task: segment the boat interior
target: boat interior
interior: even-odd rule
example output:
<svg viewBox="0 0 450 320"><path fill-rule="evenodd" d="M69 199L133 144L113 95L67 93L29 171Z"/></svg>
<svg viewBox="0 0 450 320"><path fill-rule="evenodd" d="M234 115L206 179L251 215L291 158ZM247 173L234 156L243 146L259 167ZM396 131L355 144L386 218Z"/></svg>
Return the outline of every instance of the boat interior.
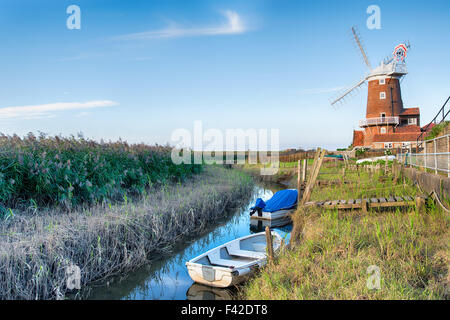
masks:
<svg viewBox="0 0 450 320"><path fill-rule="evenodd" d="M255 262L266 257L266 242L265 235L263 234L241 240L234 241L218 248L205 255L201 256L198 260L192 262L210 266L216 266L232 268L236 268L241 267L250 263ZM276 247L278 243L274 242L274 247Z"/></svg>

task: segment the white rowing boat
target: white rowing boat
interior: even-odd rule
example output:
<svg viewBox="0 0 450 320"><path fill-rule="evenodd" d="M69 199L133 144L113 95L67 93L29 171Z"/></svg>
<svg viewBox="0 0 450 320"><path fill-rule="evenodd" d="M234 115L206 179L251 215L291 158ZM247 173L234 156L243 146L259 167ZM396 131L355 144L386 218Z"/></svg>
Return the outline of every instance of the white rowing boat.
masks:
<svg viewBox="0 0 450 320"><path fill-rule="evenodd" d="M265 232L261 232L236 239L217 247L190 260L186 264L189 274L193 281L210 286L223 288L232 286L244 281L260 267L267 263L266 246L266 237ZM282 238L278 233L272 231L273 246L275 254L280 249Z"/></svg>

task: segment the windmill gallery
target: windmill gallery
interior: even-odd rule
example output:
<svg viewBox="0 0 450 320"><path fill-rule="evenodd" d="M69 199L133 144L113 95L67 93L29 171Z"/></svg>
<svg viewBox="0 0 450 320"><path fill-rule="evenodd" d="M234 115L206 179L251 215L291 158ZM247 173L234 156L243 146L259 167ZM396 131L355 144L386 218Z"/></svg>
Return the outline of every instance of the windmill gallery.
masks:
<svg viewBox="0 0 450 320"><path fill-rule="evenodd" d="M359 126L363 130L354 130L352 146L358 149L362 147L375 149L392 148L408 148L416 146L418 137L425 129L420 127L420 112L419 108L404 108L402 100L400 84L403 77L407 74L406 61L407 52L410 48L410 44L400 44L394 49L393 56L381 62L378 67L372 68L361 42L356 29L352 27L352 36L361 52L365 63L371 72L355 85L346 91L331 103L333 106L341 102L354 91L367 82L368 86L368 94L366 110L366 118L359 121ZM432 130L430 125L426 130Z"/></svg>

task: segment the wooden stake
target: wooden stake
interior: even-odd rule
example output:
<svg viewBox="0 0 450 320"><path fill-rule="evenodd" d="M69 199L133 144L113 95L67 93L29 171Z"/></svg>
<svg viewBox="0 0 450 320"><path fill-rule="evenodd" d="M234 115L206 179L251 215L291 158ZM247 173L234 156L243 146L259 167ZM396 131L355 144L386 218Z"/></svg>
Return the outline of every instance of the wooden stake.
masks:
<svg viewBox="0 0 450 320"><path fill-rule="evenodd" d="M269 227L267 225L265 229L266 240L267 252L269 260L269 261L273 262L274 257L273 244L272 239L272 235Z"/></svg>
<svg viewBox="0 0 450 320"><path fill-rule="evenodd" d="M415 200L416 204L416 208L417 208L419 212L422 212L425 207L425 199L422 197L416 197Z"/></svg>
<svg viewBox="0 0 450 320"><path fill-rule="evenodd" d="M367 214L368 210L368 203L366 199L362 199L362 212L365 214Z"/></svg>
<svg viewBox="0 0 450 320"><path fill-rule="evenodd" d="M297 169L297 183L298 197L300 194L302 180L301 182L301 162L302 161L298 160Z"/></svg>
<svg viewBox="0 0 450 320"><path fill-rule="evenodd" d="M303 205L307 202L309 201L311 195L312 189L314 186L316 182L317 177L319 173L321 165L322 165L324 157L326 153L326 150L321 150L320 154L311 174L310 178L305 189L301 203L301 205Z"/></svg>
<svg viewBox="0 0 450 320"><path fill-rule="evenodd" d="M387 175L388 167L388 157L386 154L385 163L385 175Z"/></svg>
<svg viewBox="0 0 450 320"><path fill-rule="evenodd" d="M304 159L303 162L302 178L302 182L305 182L307 178L307 159Z"/></svg>

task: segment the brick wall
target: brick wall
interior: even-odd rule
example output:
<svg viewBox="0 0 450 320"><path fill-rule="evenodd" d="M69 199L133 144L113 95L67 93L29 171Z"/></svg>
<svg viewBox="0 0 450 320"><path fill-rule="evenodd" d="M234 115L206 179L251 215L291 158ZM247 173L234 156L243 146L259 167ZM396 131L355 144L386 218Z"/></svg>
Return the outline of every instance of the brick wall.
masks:
<svg viewBox="0 0 450 320"><path fill-rule="evenodd" d="M393 116L398 116L402 112L403 108L403 104L401 96L400 84L398 79L394 78L386 78L385 85L380 85L378 79L369 81L368 86L368 96L367 105L366 118L372 118L381 117L380 113L385 113L386 117ZM394 115L392 115L391 90L390 88L393 88L392 92L394 103ZM380 99L380 95L381 91L386 93L386 99Z"/></svg>

